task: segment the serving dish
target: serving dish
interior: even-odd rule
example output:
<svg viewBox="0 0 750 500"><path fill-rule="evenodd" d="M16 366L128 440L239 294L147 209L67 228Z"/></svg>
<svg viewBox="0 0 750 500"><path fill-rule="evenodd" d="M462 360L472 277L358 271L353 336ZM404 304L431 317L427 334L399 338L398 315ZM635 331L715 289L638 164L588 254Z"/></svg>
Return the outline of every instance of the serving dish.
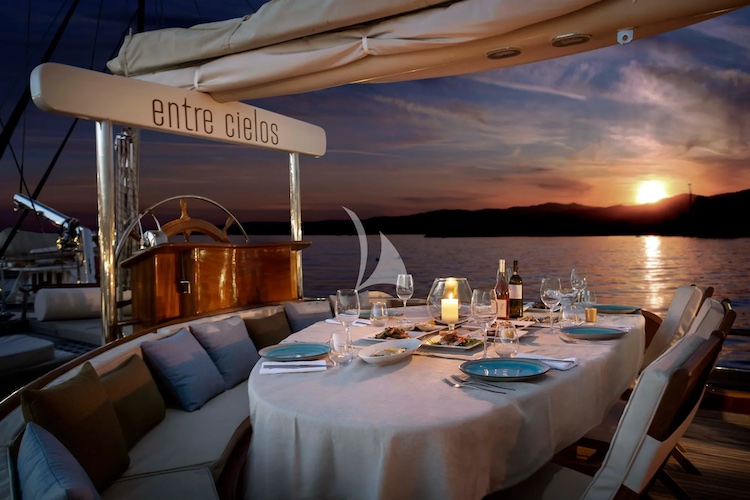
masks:
<svg viewBox="0 0 750 500"><path fill-rule="evenodd" d="M497 382L524 381L538 377L550 370L550 366L541 362L528 359L506 358L493 358L489 359L484 359L467 361L461 364L459 368L462 372L470 376L484 380Z"/></svg>
<svg viewBox="0 0 750 500"><path fill-rule="evenodd" d="M265 347L257 351L260 356L272 361L313 360L325 357L330 352L330 346L326 344L316 343L288 342Z"/></svg>
<svg viewBox="0 0 750 500"><path fill-rule="evenodd" d="M579 326L571 326L561 328L561 332L575 339L590 340L607 340L619 338L626 333L624 330L613 328L597 326L589 326L581 325Z"/></svg>
<svg viewBox="0 0 750 500"><path fill-rule="evenodd" d="M396 362L411 356L414 351L420 347L422 343L419 339L401 339L397 340L391 340L362 348L359 352L359 357L364 361L371 364L382 365Z"/></svg>

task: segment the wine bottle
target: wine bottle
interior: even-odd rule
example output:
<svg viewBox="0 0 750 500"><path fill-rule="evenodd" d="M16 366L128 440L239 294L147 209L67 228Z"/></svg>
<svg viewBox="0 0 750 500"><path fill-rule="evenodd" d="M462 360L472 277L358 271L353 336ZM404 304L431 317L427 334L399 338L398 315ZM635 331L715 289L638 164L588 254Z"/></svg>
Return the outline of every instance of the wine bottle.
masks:
<svg viewBox="0 0 750 500"><path fill-rule="evenodd" d="M523 281L518 272L518 260L513 260L513 272L509 280L509 313L511 318L518 318L523 316Z"/></svg>
<svg viewBox="0 0 750 500"><path fill-rule="evenodd" d="M499 259L499 263L495 287L495 291L497 299L497 318L507 320L509 319L509 285L505 271L505 259Z"/></svg>

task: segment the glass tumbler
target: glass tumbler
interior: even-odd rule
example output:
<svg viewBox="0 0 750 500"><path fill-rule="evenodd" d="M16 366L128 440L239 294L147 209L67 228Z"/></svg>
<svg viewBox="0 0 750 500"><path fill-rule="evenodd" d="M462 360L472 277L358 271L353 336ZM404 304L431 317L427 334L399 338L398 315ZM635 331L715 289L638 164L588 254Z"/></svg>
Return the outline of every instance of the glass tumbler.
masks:
<svg viewBox="0 0 750 500"><path fill-rule="evenodd" d="M378 327L384 327L388 320L388 308L386 303L382 301L376 301L371 304L370 317L371 325Z"/></svg>

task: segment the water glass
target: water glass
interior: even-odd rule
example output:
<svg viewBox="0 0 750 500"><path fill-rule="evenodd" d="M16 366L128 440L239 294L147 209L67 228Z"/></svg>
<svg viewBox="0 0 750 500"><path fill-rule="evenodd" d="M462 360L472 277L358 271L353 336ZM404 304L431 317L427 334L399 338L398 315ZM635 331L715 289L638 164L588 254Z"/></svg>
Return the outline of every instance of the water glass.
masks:
<svg viewBox="0 0 750 500"><path fill-rule="evenodd" d="M350 335L345 329L344 331L338 330L332 333L329 343L330 347L329 358L335 365L346 365L350 363L354 356Z"/></svg>
<svg viewBox="0 0 750 500"><path fill-rule="evenodd" d="M385 326L388 320L388 308L386 302L380 301L376 301L371 304L370 316L371 326L381 327Z"/></svg>
<svg viewBox="0 0 750 500"><path fill-rule="evenodd" d="M359 318L360 310L359 295L356 289L339 289L336 294L335 305L335 315L337 320L346 327L344 334L347 342L343 342L339 339L336 339L337 332L332 334L331 343L331 356L332 361L336 361L333 357L334 353L334 349L339 349L343 346L351 356L352 344L350 329L351 325ZM350 358L346 363L351 360Z"/></svg>
<svg viewBox="0 0 750 500"><path fill-rule="evenodd" d="M519 338L517 330L512 325L505 327L499 327L497 331L494 344L494 348L499 357L508 357L512 358L516 356L519 351Z"/></svg>

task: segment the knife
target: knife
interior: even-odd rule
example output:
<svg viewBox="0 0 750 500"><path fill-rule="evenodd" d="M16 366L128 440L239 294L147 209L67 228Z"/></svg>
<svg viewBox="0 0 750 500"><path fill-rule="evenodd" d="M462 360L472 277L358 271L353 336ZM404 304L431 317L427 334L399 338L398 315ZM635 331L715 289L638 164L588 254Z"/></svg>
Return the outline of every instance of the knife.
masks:
<svg viewBox="0 0 750 500"><path fill-rule="evenodd" d="M283 363L264 363L263 366L265 368L293 368L291 369L298 368L326 368L326 365L316 364L305 364Z"/></svg>

